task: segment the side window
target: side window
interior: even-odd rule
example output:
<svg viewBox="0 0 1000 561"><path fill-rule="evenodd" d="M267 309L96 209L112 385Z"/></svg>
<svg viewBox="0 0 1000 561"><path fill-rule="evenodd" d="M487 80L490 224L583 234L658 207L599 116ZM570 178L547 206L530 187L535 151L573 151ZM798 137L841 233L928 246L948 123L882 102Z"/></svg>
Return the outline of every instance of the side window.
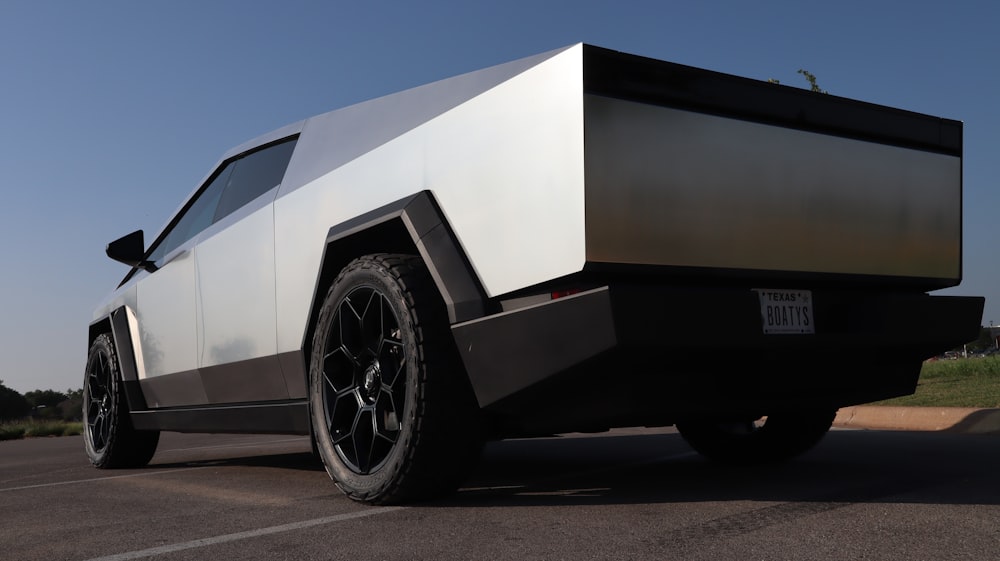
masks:
<svg viewBox="0 0 1000 561"><path fill-rule="evenodd" d="M215 212L214 221L220 220L281 183L296 143L297 138L292 138L251 153L234 162L235 166Z"/></svg>
<svg viewBox="0 0 1000 561"><path fill-rule="evenodd" d="M216 176L196 198L166 235L151 253L148 259L154 262L158 262L168 253L192 238L212 224L215 213L224 190L229 181L236 163L232 161Z"/></svg>
<svg viewBox="0 0 1000 561"><path fill-rule="evenodd" d="M208 227L281 183L298 137L293 137L248 154L231 161L214 177L151 252L148 259L158 263L165 255L199 234Z"/></svg>

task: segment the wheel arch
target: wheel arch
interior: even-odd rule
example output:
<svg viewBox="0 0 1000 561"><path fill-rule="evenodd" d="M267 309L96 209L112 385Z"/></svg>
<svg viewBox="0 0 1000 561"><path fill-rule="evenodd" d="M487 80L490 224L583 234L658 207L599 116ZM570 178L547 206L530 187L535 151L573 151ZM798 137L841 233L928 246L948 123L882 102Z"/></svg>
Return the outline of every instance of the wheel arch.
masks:
<svg viewBox="0 0 1000 561"><path fill-rule="evenodd" d="M308 323L303 342L303 357L311 356L312 339L323 298L341 270L356 257L375 253L401 253L419 255L427 267L446 306L450 324L480 318L492 310L485 290L442 210L430 191L424 190L334 226L329 229L311 304Z"/></svg>
<svg viewBox="0 0 1000 561"><path fill-rule="evenodd" d="M144 410L148 408L139 383L138 367L135 355L130 323L128 307L122 306L112 311L109 315L90 324L88 338L88 349L98 336L104 333L110 333L119 362L118 367L121 377L119 381L125 394L128 407L130 412Z"/></svg>

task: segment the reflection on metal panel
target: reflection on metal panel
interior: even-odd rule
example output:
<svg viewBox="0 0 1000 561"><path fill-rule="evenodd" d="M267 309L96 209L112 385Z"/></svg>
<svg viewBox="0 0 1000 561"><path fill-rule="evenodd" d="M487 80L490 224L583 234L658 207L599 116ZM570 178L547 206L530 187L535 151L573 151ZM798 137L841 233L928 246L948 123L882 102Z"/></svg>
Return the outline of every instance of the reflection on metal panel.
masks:
<svg viewBox="0 0 1000 561"><path fill-rule="evenodd" d="M657 264L661 265L909 277L958 280L960 276L961 230L961 158L644 104L588 95L585 100L586 148L587 258L592 262Z"/></svg>
<svg viewBox="0 0 1000 561"><path fill-rule="evenodd" d="M140 339L135 335L140 333L140 329L139 324L134 312L134 297L131 306L125 307L126 316L129 332L133 336L129 338L132 342L132 353L135 361L136 373L139 378L145 378L146 374L146 369ZM135 292L134 290L127 291L134 296Z"/></svg>
<svg viewBox="0 0 1000 561"><path fill-rule="evenodd" d="M154 273L147 276L137 283L137 297L136 316L139 326L138 336L141 347L141 356L144 363L144 374L148 378L179 372L197 370L197 352L195 272L193 250L189 247L180 250L176 256Z"/></svg>
<svg viewBox="0 0 1000 561"><path fill-rule="evenodd" d="M270 201L275 193L274 189L234 215L235 223L220 222L221 230L215 233L208 231L197 247L198 307L200 326L199 368L206 395L212 403L288 399L288 393L276 353L275 273L273 210Z"/></svg>
<svg viewBox="0 0 1000 561"><path fill-rule="evenodd" d="M272 399L288 399L288 392L277 356L276 312L274 306L274 213L271 203L277 191L277 187L234 214L231 222L225 219L217 224L219 231L207 230L197 246L198 287L199 357L198 365L206 394L212 403L230 403L240 401L262 401Z"/></svg>
<svg viewBox="0 0 1000 561"><path fill-rule="evenodd" d="M566 47L413 88L312 117L305 122L304 133L282 185L282 195L286 194L355 159L487 91L571 49L581 53L581 46Z"/></svg>
<svg viewBox="0 0 1000 561"><path fill-rule="evenodd" d="M310 182L288 192L301 176L293 169L300 163L298 151L337 136L334 119L309 120L300 136L298 148L275 204L278 337L279 353L301 348L325 237L329 228L376 208L424 190L432 190L488 294L500 294L578 271L584 266L584 237L582 45L566 50L482 92Z"/></svg>
<svg viewBox="0 0 1000 561"><path fill-rule="evenodd" d="M198 305L200 326L199 368L276 354L275 332L273 214L270 205L266 205L200 242L197 248Z"/></svg>

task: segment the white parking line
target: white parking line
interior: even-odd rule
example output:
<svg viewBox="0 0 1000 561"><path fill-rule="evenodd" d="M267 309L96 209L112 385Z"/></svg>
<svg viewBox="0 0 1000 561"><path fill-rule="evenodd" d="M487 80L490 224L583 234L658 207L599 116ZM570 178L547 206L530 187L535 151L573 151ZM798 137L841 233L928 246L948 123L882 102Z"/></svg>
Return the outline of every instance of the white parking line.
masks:
<svg viewBox="0 0 1000 561"><path fill-rule="evenodd" d="M361 511L297 522L247 531L228 534L129 552L89 559L88 561L123 561L166 554L184 550L197 548L290 531L366 517L389 513L405 509L407 507L380 507Z"/></svg>
<svg viewBox="0 0 1000 561"><path fill-rule="evenodd" d="M195 466L197 467L181 468L152 472L146 472L122 475L114 476L57 482L31 485L7 488L0 488L0 492L5 492L66 485L95 482L126 478L130 478L180 472L202 469L211 466Z"/></svg>

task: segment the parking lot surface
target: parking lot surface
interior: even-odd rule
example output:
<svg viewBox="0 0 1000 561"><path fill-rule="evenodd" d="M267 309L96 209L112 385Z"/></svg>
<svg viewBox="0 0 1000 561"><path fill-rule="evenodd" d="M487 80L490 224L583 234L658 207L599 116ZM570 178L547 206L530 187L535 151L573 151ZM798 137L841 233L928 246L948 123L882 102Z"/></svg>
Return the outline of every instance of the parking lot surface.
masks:
<svg viewBox="0 0 1000 561"><path fill-rule="evenodd" d="M671 429L627 429L599 435L569 435L545 439L504 441L488 445L476 472L458 493L447 499L398 507L369 507L346 500L311 456L307 439L288 436L164 434L153 462L145 469L102 471L89 467L80 437L0 442L0 558L21 561L41 560L324 559L651 559L992 559L1000 544L1000 439L994 435L835 430L811 453L784 465L747 468L723 468L700 459Z"/></svg>

